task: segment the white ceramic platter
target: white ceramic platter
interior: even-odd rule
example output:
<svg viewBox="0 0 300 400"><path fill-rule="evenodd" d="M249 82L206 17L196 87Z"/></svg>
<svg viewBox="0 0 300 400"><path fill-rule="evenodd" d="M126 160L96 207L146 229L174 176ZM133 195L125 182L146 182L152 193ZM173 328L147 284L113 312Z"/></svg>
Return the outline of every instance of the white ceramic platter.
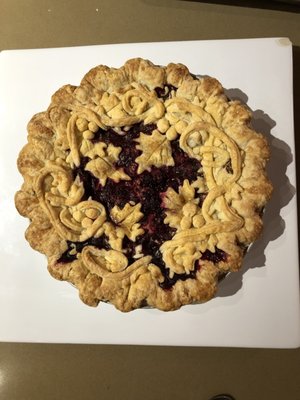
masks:
<svg viewBox="0 0 300 400"><path fill-rule="evenodd" d="M297 215L296 211L292 81L292 46L288 39L282 38L267 39L147 43L13 51L5 51L0 54L0 341L37 342L209 346L264 347L283 348L298 347L300 342ZM47 272L45 257L32 250L23 237L29 222L17 214L14 205L14 194L21 185L22 179L16 168L16 158L26 139L26 126L32 115L47 108L52 93L65 83L77 85L88 70L98 64L120 67L128 58L137 57L148 58L161 66L173 61L186 64L194 74L210 75L219 79L228 92L229 97L243 99L254 112L254 127L266 134L272 148L272 160L269 165L269 173L275 187L274 195L266 210L264 235L249 251L242 270L227 277L221 284L216 298L205 304L185 307L178 311L165 313L150 308L123 314L110 305L102 304L97 308L90 308L80 302L76 289L67 283L54 280Z"/></svg>

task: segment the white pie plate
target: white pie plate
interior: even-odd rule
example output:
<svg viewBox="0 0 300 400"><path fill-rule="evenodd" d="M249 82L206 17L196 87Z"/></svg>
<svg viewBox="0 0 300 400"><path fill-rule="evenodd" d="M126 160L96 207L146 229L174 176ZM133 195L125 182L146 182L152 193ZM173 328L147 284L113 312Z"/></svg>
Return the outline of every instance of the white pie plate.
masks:
<svg viewBox="0 0 300 400"><path fill-rule="evenodd" d="M295 185L295 155L293 122L292 45L287 38L147 43L13 51L5 51L0 54L0 246L0 341L26 342L125 344L294 348L300 345L300 328L297 219ZM52 93L65 83L77 84L88 70L98 64L120 67L127 58L140 56L162 65L174 61L186 64L194 74L214 76L220 80L230 96L244 100L254 112L254 126L265 133L271 144L272 160L269 165L269 172L275 188L274 195L264 214L265 228L263 236L249 251L242 270L223 279L216 298L205 304L188 306L174 312L165 313L151 309L144 309L124 314L107 304L102 304L96 309L81 304L76 289L67 283L54 280L47 272L45 257L32 250L23 237L28 221L18 215L14 207L14 194L23 181L16 168L16 158L21 148L26 142L26 125L33 114L47 108Z"/></svg>

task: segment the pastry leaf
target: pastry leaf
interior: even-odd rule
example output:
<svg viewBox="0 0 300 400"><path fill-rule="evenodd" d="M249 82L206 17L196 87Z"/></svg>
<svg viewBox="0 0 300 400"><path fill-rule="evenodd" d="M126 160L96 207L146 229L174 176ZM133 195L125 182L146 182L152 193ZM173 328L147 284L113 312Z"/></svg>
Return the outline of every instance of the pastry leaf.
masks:
<svg viewBox="0 0 300 400"><path fill-rule="evenodd" d="M139 174L146 170L149 170L151 166L159 167L166 166L174 166L174 161L172 155L172 151L170 143L165 135L160 134L158 130L154 130L151 135L141 133L139 138L135 140L138 142L137 148L142 151L142 154L134 160L138 163L138 172Z"/></svg>

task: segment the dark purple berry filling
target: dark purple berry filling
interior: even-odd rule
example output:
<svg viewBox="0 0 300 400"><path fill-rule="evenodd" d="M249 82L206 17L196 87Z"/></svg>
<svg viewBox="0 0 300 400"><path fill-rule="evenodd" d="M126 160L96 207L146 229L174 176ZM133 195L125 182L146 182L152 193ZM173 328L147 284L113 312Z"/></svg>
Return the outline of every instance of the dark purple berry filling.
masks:
<svg viewBox="0 0 300 400"><path fill-rule="evenodd" d="M166 290L170 290L177 281L180 280L184 281L188 279L195 279L197 271L201 269L199 261L198 259L195 263L194 268L195 269L188 274L176 274L176 272L172 278L167 274L164 274L164 276L165 280L161 283L159 285L162 289Z"/></svg>
<svg viewBox="0 0 300 400"><path fill-rule="evenodd" d="M58 261L58 262L65 263L74 261L77 258L77 254L71 254L71 252L74 248L78 254L79 253L81 252L85 246L92 246L96 247L100 249L106 249L106 250L110 249L110 247L107 236L105 235L100 236L102 237L96 238L91 238L83 242L75 242L67 241L68 248L67 249L62 255Z"/></svg>
<svg viewBox="0 0 300 400"><path fill-rule="evenodd" d="M202 207L204 201L207 195L207 193L197 193L196 191L195 196L195 198L198 198L199 200L198 206L201 207Z"/></svg>
<svg viewBox="0 0 300 400"><path fill-rule="evenodd" d="M80 166L74 170L74 179L77 175L83 183L85 191L84 200L90 198L103 204L106 209L108 218L111 209L116 205L122 208L129 202L142 204L141 210L144 215L140 222L141 226L144 230L144 234L137 237L135 243L126 237L123 240L123 247L130 263L135 261L134 255L135 247L141 244L143 255L152 255L152 262L160 268L165 280L160 286L164 289L170 289L179 280L194 279L200 267L199 261L195 262L194 270L189 274L175 274L171 279L159 248L165 241L170 240L176 231L163 222L166 216L163 204L164 193L170 187L177 191L186 178L191 182L196 180L199 175L198 171L201 166L199 161L190 157L180 148L178 140L170 142L175 166L153 167L149 170L137 175L137 164L134 160L142 153L135 148L134 141L141 133L150 134L157 128L155 124L144 125L138 124L132 126L129 130L118 133L111 129L107 131L100 129L95 134L93 142L101 142L123 148L115 167L123 168L132 180L116 182L108 178L104 187L90 172L85 170L85 166L90 158L82 158ZM85 246L90 245L100 248L111 249L106 235L97 239L93 238L81 243L74 243L68 242L68 250L60 257L59 262L71 262L77 257L70 253L74 246L79 254ZM216 253L204 252L201 258L217 263L226 259L226 253L216 248ZM207 194L197 194L195 195L200 199L199 204L201 206ZM157 88L156 92L161 98L163 89ZM168 92L177 89L169 86Z"/></svg>
<svg viewBox="0 0 300 400"><path fill-rule="evenodd" d="M159 87L155 88L155 91L158 97L163 99L164 101L170 98L171 98L171 93L172 91L176 91L177 89L175 86L171 85L166 85L162 88Z"/></svg>
<svg viewBox="0 0 300 400"><path fill-rule="evenodd" d="M232 163L231 165L231 160L230 160L225 164L225 168L226 170L229 174L233 174Z"/></svg>
<svg viewBox="0 0 300 400"><path fill-rule="evenodd" d="M204 260L210 261L214 263L218 263L222 261L226 261L227 259L227 255L223 250L216 248L214 253L208 250L205 250L205 251L202 255L201 259Z"/></svg>

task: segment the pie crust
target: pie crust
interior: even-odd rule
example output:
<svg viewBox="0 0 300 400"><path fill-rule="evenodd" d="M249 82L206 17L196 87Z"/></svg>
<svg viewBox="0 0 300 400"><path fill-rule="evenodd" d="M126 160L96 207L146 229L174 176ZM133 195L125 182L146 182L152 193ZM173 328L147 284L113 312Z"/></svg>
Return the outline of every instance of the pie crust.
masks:
<svg viewBox="0 0 300 400"><path fill-rule="evenodd" d="M185 65L171 63L165 67L155 65L147 60L138 58L129 60L119 69L100 65L87 72L79 86L64 85L53 95L48 110L34 115L28 125L28 142L20 152L17 165L25 181L15 197L16 208L22 216L29 218L30 223L25 236L32 247L47 256L49 273L56 279L68 281L78 288L81 301L95 307L100 301L112 303L121 311L128 311L146 306L154 307L165 311L178 309L183 305L207 301L213 297L222 276L240 269L247 248L259 235L262 229L262 212L272 192L272 186L267 177L265 168L269 155L269 147L265 138L250 127L251 113L245 105L227 98L221 85L216 79L209 77L196 78Z"/></svg>

